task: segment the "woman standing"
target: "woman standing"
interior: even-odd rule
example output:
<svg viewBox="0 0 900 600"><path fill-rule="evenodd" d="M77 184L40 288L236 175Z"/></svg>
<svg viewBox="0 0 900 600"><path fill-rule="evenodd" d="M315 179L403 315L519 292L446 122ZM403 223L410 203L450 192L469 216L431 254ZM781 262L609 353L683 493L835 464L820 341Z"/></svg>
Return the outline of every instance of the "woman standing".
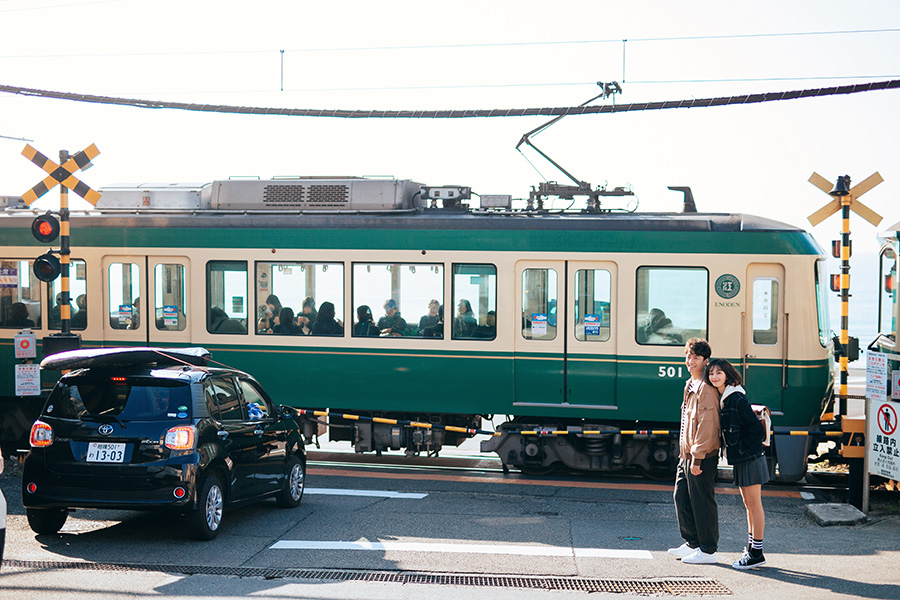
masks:
<svg viewBox="0 0 900 600"><path fill-rule="evenodd" d="M765 437L765 428L754 413L741 385L742 377L729 362L723 359L715 359L708 362L707 379L721 394L720 404L721 408L720 425L725 444L728 463L733 466L734 483L739 489L746 509L749 533L748 547L741 558L732 564L734 568L742 570L762 566L766 563L762 550L765 519L761 499L761 485L769 481L769 471L762 443Z"/></svg>

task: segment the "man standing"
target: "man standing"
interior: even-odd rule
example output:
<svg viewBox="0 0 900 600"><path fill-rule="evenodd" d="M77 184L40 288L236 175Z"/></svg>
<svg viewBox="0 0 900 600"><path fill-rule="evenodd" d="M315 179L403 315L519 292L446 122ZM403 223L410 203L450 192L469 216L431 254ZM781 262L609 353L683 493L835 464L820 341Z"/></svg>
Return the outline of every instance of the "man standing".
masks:
<svg viewBox="0 0 900 600"><path fill-rule="evenodd" d="M676 474L674 500L679 529L685 543L678 547L669 549L670 554L689 564L713 564L717 562L718 528L718 515L714 489L717 472L720 430L719 421L719 399L715 388L705 381L706 367L711 355L711 348L706 340L691 338L685 345L685 362L691 378L685 385L681 416L679 461Z"/></svg>

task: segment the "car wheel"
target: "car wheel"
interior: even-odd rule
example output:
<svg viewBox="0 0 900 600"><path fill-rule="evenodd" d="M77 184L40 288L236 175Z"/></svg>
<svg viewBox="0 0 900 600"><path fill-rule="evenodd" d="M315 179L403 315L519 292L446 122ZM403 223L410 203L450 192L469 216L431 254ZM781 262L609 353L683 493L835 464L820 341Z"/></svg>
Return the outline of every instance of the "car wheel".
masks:
<svg viewBox="0 0 900 600"><path fill-rule="evenodd" d="M61 529L67 520L68 512L66 509L36 509L28 508L26 511L27 518L29 525L34 532L38 534L55 534Z"/></svg>
<svg viewBox="0 0 900 600"><path fill-rule="evenodd" d="M191 527L195 537L202 540L211 540L218 534L222 521L224 505L224 494L219 477L214 474L209 474L203 481L197 500L197 507L190 513Z"/></svg>
<svg viewBox="0 0 900 600"><path fill-rule="evenodd" d="M302 499L305 485L305 467L302 461L296 456L291 456L288 461L285 480L281 489L276 497L276 502L280 507L289 508L293 508L299 505Z"/></svg>

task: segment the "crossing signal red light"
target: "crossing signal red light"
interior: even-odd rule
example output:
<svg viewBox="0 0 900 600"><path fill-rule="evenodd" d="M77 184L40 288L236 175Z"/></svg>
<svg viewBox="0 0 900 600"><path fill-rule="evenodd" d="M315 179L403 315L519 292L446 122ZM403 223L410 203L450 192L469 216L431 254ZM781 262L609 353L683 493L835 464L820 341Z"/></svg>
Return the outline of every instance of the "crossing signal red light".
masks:
<svg viewBox="0 0 900 600"><path fill-rule="evenodd" d="M60 231L60 226L59 222L53 215L49 213L42 215L35 218L32 224L32 233L35 239L43 243L50 243L58 238Z"/></svg>
<svg viewBox="0 0 900 600"><path fill-rule="evenodd" d="M46 253L38 257L35 261L33 267L33 272L38 279L44 282L52 282L60 275L61 269L61 265L59 259L50 253Z"/></svg>

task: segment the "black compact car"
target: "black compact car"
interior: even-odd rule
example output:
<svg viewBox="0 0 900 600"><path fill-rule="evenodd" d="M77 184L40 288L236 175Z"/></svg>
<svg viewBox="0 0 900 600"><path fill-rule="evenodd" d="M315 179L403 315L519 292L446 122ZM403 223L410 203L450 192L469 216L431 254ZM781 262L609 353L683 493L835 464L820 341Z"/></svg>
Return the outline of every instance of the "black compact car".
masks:
<svg viewBox="0 0 900 600"><path fill-rule="evenodd" d="M186 514L195 537L212 540L220 530L224 509L271 497L282 507L296 507L303 497L306 463L302 434L290 407L275 407L255 378L237 370L205 367L209 353L199 348L176 349L130 348L70 351L53 355L42 362L42 368L75 369L60 378L30 433L30 451L23 464L22 496L29 525L38 534L56 533L64 525L69 511L76 508L102 508L173 511Z"/></svg>

